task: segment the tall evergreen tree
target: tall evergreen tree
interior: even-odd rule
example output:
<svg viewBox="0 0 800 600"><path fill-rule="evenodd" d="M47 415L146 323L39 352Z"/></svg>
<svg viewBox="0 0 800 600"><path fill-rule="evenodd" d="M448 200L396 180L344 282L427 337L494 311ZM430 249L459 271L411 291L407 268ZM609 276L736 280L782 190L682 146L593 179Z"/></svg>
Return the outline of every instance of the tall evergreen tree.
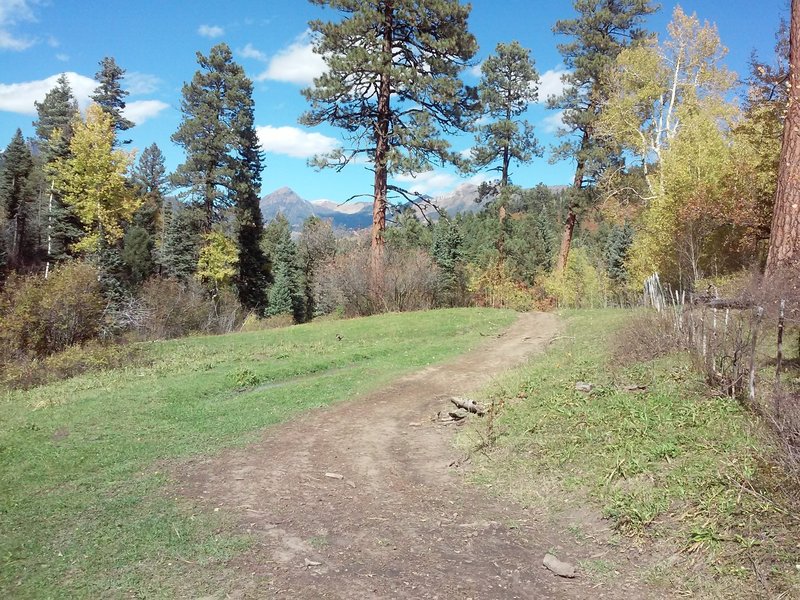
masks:
<svg viewBox="0 0 800 600"><path fill-rule="evenodd" d="M168 177L166 172L164 156L159 147L154 142L142 152L132 174L132 179L138 194L142 199L142 204L134 217L134 224L146 230L152 238L158 240L159 245L163 243L166 223L165 217L168 211L166 196Z"/></svg>
<svg viewBox="0 0 800 600"><path fill-rule="evenodd" d="M249 124L242 133L242 138L234 178L236 189L235 211L237 244L239 253L238 271L234 279L240 302L245 306L252 309L262 309L266 302L267 274L267 262L261 248L261 238L263 234L263 219L260 207L259 194L261 179L261 153L253 124L252 101L249 111Z"/></svg>
<svg viewBox="0 0 800 600"><path fill-rule="evenodd" d="M274 280L269 290L268 301L266 312L267 316L274 316L286 314L292 314L297 321L302 321L304 314L303 297L301 293L297 260L297 253L295 245L291 239L289 231L284 229L277 242L272 260L272 272Z"/></svg>
<svg viewBox="0 0 800 600"><path fill-rule="evenodd" d="M32 260L35 247L29 231L29 222L36 197L33 174L34 163L31 153L22 135L21 129L17 129L15 134L4 153L3 165L0 169L0 209L2 209L5 223L4 231L0 232L0 242L4 247L6 264L13 268L17 268Z"/></svg>
<svg viewBox="0 0 800 600"><path fill-rule="evenodd" d="M371 278L374 293L378 293L382 280L384 234L389 191L398 189L388 185L389 175L413 174L428 170L432 164L457 161L442 133L451 133L465 128L473 103L458 77L477 50L476 40L466 27L470 8L455 0L309 0L315 5L335 8L344 15L344 19L334 22L312 21L309 28L318 36L314 51L323 56L329 69L302 93L311 104L310 110L301 117L301 122L311 126L326 123L344 130L353 146L317 158L316 165L341 168L357 157L366 156L374 166Z"/></svg>
<svg viewBox="0 0 800 600"><path fill-rule="evenodd" d="M431 255L440 272L439 284L444 297L444 304L449 305L456 304L465 283L462 265L463 257L463 238L458 223L446 217L442 217L433 229Z"/></svg>
<svg viewBox="0 0 800 600"><path fill-rule="evenodd" d="M608 97L608 82L606 78L617 56L623 49L646 39L647 35L640 27L645 17L658 10L649 0L574 0L574 8L578 14L575 18L557 21L553 29L556 34L567 36L569 41L559 44L558 48L569 71L563 78L565 85L563 93L548 102L549 107L562 110L562 135L573 137L554 150L553 160L568 158L575 161L576 169L573 181L573 193L563 230L561 244L556 263L556 271L563 271L566 265L579 209L593 196L584 192L584 188L597 178L615 154L611 148L605 147L595 133L595 124Z"/></svg>
<svg viewBox="0 0 800 600"><path fill-rule="evenodd" d="M529 51L515 41L509 44L501 43L497 45L494 55L485 60L481 67L482 76L478 88L483 111L492 121L477 128L476 144L472 150L472 160L478 168L486 168L500 160L500 165L492 168L501 174L500 187L508 186L511 160L526 164L535 156L541 156L542 152L534 133L533 125L529 121L519 118L527 109L529 104L537 100L539 76Z"/></svg>
<svg viewBox="0 0 800 600"><path fill-rule="evenodd" d="M94 75L99 84L91 97L94 102L101 106L104 111L111 116L115 132L121 132L132 128L135 124L122 115L126 106L125 98L130 93L126 90L122 89L121 82L124 77L125 70L118 66L113 57L105 57L99 62L100 70ZM122 144L128 144L132 140L123 140Z"/></svg>
<svg viewBox="0 0 800 600"><path fill-rule="evenodd" d="M259 244L263 224L258 204L262 159L254 124L253 86L241 66L234 62L230 48L223 43L212 48L208 56L198 53L197 58L200 67L190 83L183 85L181 108L184 118L172 140L186 150L186 161L178 167L172 179L174 184L187 190L188 194L201 206L205 217L204 230L210 233L213 223L222 220L226 210L233 207L236 221L236 239L239 255L238 272L235 281L240 299L247 307L256 308L263 305L265 284L264 261Z"/></svg>
<svg viewBox="0 0 800 600"><path fill-rule="evenodd" d="M203 218L195 208L175 204L170 207L165 233L164 241L158 251L158 261L162 274L180 279L190 279L196 271L201 243L201 234Z"/></svg>
<svg viewBox="0 0 800 600"><path fill-rule="evenodd" d="M46 251L47 257L45 277L49 274L51 262L62 260L70 255L69 248L79 237L80 231L78 219L70 207L64 204L54 187L54 174L51 167L56 160L68 158L73 130L72 125L78 111L78 105L66 76L62 74L57 80L55 87L46 94L42 102L34 102L38 118L34 123L37 139L45 164L49 188L45 195L47 199Z"/></svg>

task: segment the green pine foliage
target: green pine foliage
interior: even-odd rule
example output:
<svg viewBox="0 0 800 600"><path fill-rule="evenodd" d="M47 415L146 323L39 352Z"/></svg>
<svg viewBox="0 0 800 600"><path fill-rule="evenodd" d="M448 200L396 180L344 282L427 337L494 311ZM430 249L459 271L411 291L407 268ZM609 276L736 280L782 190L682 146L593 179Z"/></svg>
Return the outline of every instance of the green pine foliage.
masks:
<svg viewBox="0 0 800 600"><path fill-rule="evenodd" d="M292 314L297 321L302 321L305 314L296 247L290 236L290 231L285 228L280 228L280 236L276 241L271 259L273 282L269 290L266 312L268 316Z"/></svg>
<svg viewBox="0 0 800 600"><path fill-rule="evenodd" d="M144 228L147 232L161 243L164 237L166 224L165 213L168 209L166 199L169 179L167 175L163 153L157 144L153 143L143 150L132 173L132 183L137 188L137 193L142 200L142 204L134 216L133 225Z"/></svg>
<svg viewBox="0 0 800 600"><path fill-rule="evenodd" d="M159 250L157 259L162 275L183 280L190 279L196 271L201 242L202 215L192 207L177 203L173 203L170 209L164 240Z"/></svg>
<svg viewBox="0 0 800 600"><path fill-rule="evenodd" d="M46 176L41 195L43 204L42 210L47 216L43 236L42 245L48 261L60 262L71 257L70 247L81 238L80 222L72 208L61 200L60 196L53 186L54 173L52 167L53 163L58 160L66 160L70 155L70 144L73 133L73 122L79 113L77 103L66 75L62 74L57 80L55 87L46 94L42 102L35 102L37 113L37 120L33 123L36 131L36 142L44 160L44 172Z"/></svg>
<svg viewBox="0 0 800 600"><path fill-rule="evenodd" d="M267 280L266 263L259 246L263 225L259 205L262 159L254 122L253 86L240 65L233 61L233 54L225 43L213 47L207 56L197 52L197 60L200 66L190 83L183 85L181 106L183 119L172 140L186 151L186 159L173 174L172 182L179 187L201 207L204 215L204 232L210 232L213 224L228 219L228 209L233 209L239 260L234 282L241 302L248 308L263 309Z"/></svg>
<svg viewBox="0 0 800 600"><path fill-rule="evenodd" d="M33 261L36 250L36 241L31 230L33 222L37 193L33 171L34 163L30 150L23 137L21 130L17 129L14 136L3 154L4 158L0 173L0 240L4 256L4 266L18 268Z"/></svg>
<svg viewBox="0 0 800 600"><path fill-rule="evenodd" d="M466 88L458 76L478 51L476 39L468 30L468 18L471 7L456 0L401 0L379 3L369 0L311 0L312 4L337 10L342 17L333 21L314 20L309 25L315 40L314 50L324 58L328 68L303 94L310 103L310 109L301 118L301 123L310 126L327 124L341 129L348 140L347 146L316 157L313 162L319 167L342 168L356 159L365 159L372 163L375 174L373 190L374 214L371 237L372 259L370 265L373 294L382 286L383 252L387 206L391 202L390 193L404 195L405 191L388 184L389 176L421 173L436 164L463 162L451 149L447 135L468 129L475 115L477 100L475 90Z"/></svg>
<svg viewBox="0 0 800 600"><path fill-rule="evenodd" d="M521 117L531 103L537 101L539 76L529 51L515 41L509 44L502 43L498 44L493 55L486 59L481 66L481 79L478 88L483 113L491 122L477 126L476 144L471 151L471 160L478 169L488 169L500 172L500 186L505 187L509 182L511 160L523 164L542 154L531 123ZM492 167L498 160L500 165Z"/></svg>
<svg viewBox="0 0 800 600"><path fill-rule="evenodd" d="M140 285L144 280L155 272L155 262L153 257L154 243L148 231L141 227L133 226L128 229L124 236L121 257L126 269L128 281L134 286Z"/></svg>
<svg viewBox="0 0 800 600"><path fill-rule="evenodd" d="M443 303L447 305L454 305L459 304L464 292L466 283L462 248L463 240L459 225L456 221L446 218L440 218L433 230L431 250L432 257L439 270L439 286L441 291Z"/></svg>
<svg viewBox="0 0 800 600"><path fill-rule="evenodd" d="M123 113L126 106L125 97L130 93L121 87L121 82L124 77L125 70L118 66L113 57L105 57L99 63L100 69L95 75L95 79L99 82L99 86L95 89L91 98L96 103L112 118L113 127L116 132L123 132L133 127L135 123L124 117ZM122 144L128 144L131 140L124 140Z"/></svg>

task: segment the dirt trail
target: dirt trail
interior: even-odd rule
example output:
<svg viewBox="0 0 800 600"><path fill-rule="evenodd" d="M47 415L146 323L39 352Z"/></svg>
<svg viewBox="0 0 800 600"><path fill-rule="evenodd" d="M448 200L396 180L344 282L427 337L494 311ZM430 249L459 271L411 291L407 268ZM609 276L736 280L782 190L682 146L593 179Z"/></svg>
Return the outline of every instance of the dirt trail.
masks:
<svg viewBox="0 0 800 600"><path fill-rule="evenodd" d="M189 463L180 472L181 494L194 499L206 510L213 508L233 512L242 529L256 535L257 543L220 573L207 572L209 581L218 581L220 592L213 598L253 598L422 599L643 598L645 594L618 577L614 583L598 581L584 574L573 580L559 579L541 567L544 553L557 547L567 561L590 557L591 548L581 549L562 526L538 521L532 512L494 497L478 487L465 484L461 475L450 466L457 455L451 444L453 429L432 423L431 417L449 405L441 396L466 394L488 383L493 376L524 361L527 356L543 350L560 326L553 314L522 314L512 327L474 351L452 361L419 371L359 400L316 411L268 431L260 443ZM327 477L326 472L341 475L342 479Z"/></svg>

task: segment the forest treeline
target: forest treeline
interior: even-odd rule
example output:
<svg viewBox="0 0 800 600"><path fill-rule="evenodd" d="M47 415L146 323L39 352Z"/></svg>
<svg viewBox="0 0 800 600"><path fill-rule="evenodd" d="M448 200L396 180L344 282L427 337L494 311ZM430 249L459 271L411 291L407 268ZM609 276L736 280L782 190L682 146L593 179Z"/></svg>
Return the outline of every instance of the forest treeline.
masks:
<svg viewBox="0 0 800 600"><path fill-rule="evenodd" d="M765 61L754 55L744 81L724 65L726 51L715 26L677 7L663 39L643 28L656 6L647 0L575 1L573 14L553 25L567 72L562 93L545 99L561 118L560 145L543 149L524 113L538 97L539 73L524 40L500 43L482 64L479 85L465 86L460 73L475 62L478 42L468 29L469 7L455 0L311 2L337 11L337 20L310 22L317 50L329 68L303 93L310 107L299 121L309 127L325 123L342 129L345 145L312 161L318 168L341 168L356 160L371 164L375 174L373 224L369 235L337 236L328 222L311 217L296 236L282 216L263 224L259 204L264 159L255 130L253 84L224 42L197 56L198 70L182 88L181 123L170 139L184 151L184 161L169 174L160 148L152 143L136 156L125 136L133 124L125 118L125 72L111 56L101 60L91 105L82 113L65 75L36 107L35 136L26 140L18 129L0 158L0 359L5 364L46 356L95 339L114 339L129 332L147 338L231 330L242 325L258 326L267 318L300 322L331 313L350 315L441 306L477 304L525 309L550 306L594 306L635 302L644 279L656 271L664 281L687 291L764 264L768 251L788 90L789 29L783 24L776 35L775 56ZM453 165L465 173L490 171L498 177L481 186L478 212L422 218L418 208L431 200L391 184L396 176L422 172L438 165ZM554 160L572 160L577 168L571 186L524 189L514 186L514 173L545 152ZM456 153L448 142L456 132L475 136L469 153Z"/></svg>

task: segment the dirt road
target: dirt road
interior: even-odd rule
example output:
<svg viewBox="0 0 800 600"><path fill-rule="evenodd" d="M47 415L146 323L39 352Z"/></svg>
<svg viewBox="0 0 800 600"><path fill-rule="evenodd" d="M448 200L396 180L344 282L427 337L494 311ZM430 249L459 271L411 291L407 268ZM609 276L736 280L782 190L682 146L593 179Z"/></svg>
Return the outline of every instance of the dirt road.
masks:
<svg viewBox="0 0 800 600"><path fill-rule="evenodd" d="M233 513L241 528L258 539L253 548L227 565L224 573L208 572L209 581L219 582L219 592L212 598L385 599L425 599L642 598L643 592L621 582L609 584L582 573L575 580L560 579L541 567L544 553L556 548L566 560L580 560L581 548L553 521L539 522L532 513L464 482L462 475L450 465L458 456L452 445L453 428L432 423L431 417L449 405L441 396L464 395L488 383L496 375L542 350L560 328L556 317L548 314L523 314L509 330L487 340L481 348L448 363L424 369L364 398L311 413L266 432L260 443L187 464L179 476L181 492L207 510L219 509Z"/></svg>

